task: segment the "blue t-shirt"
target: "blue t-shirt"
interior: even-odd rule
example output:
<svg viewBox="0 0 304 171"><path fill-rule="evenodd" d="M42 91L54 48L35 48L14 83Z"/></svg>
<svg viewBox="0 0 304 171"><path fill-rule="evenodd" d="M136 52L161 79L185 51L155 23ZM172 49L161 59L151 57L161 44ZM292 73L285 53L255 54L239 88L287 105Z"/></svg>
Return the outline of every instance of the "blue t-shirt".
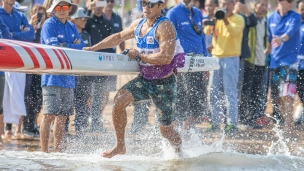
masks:
<svg viewBox="0 0 304 171"><path fill-rule="evenodd" d="M64 24L55 17L57 16L53 16L45 21L41 31L41 43L43 44L56 46L60 46L60 43L65 43L65 46L73 49L77 49L81 50L81 49L86 46L79 34L74 24L68 21ZM75 76L71 75L62 75L42 74L41 86L57 86L65 88L75 88ZM73 44L73 43L76 39L81 40L81 44Z"/></svg>
<svg viewBox="0 0 304 171"><path fill-rule="evenodd" d="M297 13L293 11L291 11L287 12L284 16L281 16L277 11L275 12L269 16L268 21L268 41L271 42L273 36L277 36L279 37L283 35L283 34L287 34L289 36L289 40L285 42L282 42L282 43L279 47L275 48L273 46L272 50L270 62L270 68L277 68L283 66L287 66L297 62L297 56L299 51L300 41L300 36L301 16Z"/></svg>
<svg viewBox="0 0 304 171"><path fill-rule="evenodd" d="M7 13L1 6L0 8L0 20L1 18L0 25L0 38L9 39L32 42L34 38L34 32L33 27L29 24L27 19L24 13L20 12L13 8L11 14ZM23 31L24 27L29 29L27 31ZM0 72L1 75L5 74L3 73L5 72ZM10 35L10 32L12 32L13 36Z"/></svg>
<svg viewBox="0 0 304 171"><path fill-rule="evenodd" d="M180 39L180 41L185 53L190 53L192 52L198 54L203 54L207 57L207 53L205 41L205 36L203 32L202 23L202 15L200 11L196 8L192 6L192 15L190 18L190 10L187 9L184 5L180 3L180 4L174 7L168 11L166 16L171 20L175 27L177 31L177 33ZM193 23L199 25L198 26L202 32L200 35L196 33L194 29L193 28ZM191 20L192 17L193 22Z"/></svg>

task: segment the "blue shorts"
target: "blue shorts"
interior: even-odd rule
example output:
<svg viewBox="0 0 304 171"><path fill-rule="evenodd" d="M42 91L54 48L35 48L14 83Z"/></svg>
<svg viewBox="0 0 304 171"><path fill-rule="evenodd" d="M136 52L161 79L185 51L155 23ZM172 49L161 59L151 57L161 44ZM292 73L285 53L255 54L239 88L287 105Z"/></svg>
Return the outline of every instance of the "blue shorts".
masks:
<svg viewBox="0 0 304 171"><path fill-rule="evenodd" d="M139 76L129 82L122 87L121 89L129 91L132 95L134 99L134 103L145 100L149 100L152 99L157 109L158 119L158 120L163 126L169 125L175 120L174 113L175 106L176 100L176 79L175 75L171 75L170 77L166 78L153 80L149 80L145 79L142 75L139 75Z"/></svg>
<svg viewBox="0 0 304 171"><path fill-rule="evenodd" d="M277 98L287 96L294 98L296 94L296 90L297 72L297 65L293 65L295 66L285 66L274 69L271 69L270 73L271 77L270 83L271 87L271 92L272 98L276 99Z"/></svg>

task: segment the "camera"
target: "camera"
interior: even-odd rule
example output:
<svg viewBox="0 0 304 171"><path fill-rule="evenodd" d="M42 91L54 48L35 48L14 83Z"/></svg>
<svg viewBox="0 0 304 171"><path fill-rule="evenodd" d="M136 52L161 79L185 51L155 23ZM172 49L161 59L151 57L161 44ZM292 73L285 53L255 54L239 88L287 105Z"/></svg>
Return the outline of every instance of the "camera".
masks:
<svg viewBox="0 0 304 171"><path fill-rule="evenodd" d="M201 35L203 32L197 24L193 23L193 28L195 32L199 35Z"/></svg>
<svg viewBox="0 0 304 171"><path fill-rule="evenodd" d="M216 10L215 14L215 18L219 20L221 20L225 18L226 12L226 8L221 8L217 10Z"/></svg>
<svg viewBox="0 0 304 171"><path fill-rule="evenodd" d="M215 20L208 20L204 22L204 25L214 26L215 24Z"/></svg>
<svg viewBox="0 0 304 171"><path fill-rule="evenodd" d="M43 13L39 13L38 11L37 16L37 22L39 23L41 20L43 16Z"/></svg>
<svg viewBox="0 0 304 171"><path fill-rule="evenodd" d="M107 5L107 1L105 0L97 0L96 5L96 7L106 7Z"/></svg>

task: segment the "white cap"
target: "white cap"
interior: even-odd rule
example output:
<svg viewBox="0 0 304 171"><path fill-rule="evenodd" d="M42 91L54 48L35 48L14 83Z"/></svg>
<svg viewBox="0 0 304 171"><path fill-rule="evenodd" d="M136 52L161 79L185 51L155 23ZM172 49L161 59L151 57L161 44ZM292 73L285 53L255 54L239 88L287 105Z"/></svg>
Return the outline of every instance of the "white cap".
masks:
<svg viewBox="0 0 304 171"><path fill-rule="evenodd" d="M28 6L21 6L19 2L15 1L15 4L13 6L15 9L21 12L25 12L28 11Z"/></svg>
<svg viewBox="0 0 304 171"><path fill-rule="evenodd" d="M55 7L61 2L65 2L69 3L72 7L72 11L69 13L69 17L70 16L74 15L77 10L78 6L75 4L70 1L72 0L54 0L51 6L47 11L48 13L52 13Z"/></svg>
<svg viewBox="0 0 304 171"><path fill-rule="evenodd" d="M81 18L87 18L91 17L87 15L85 9L81 7L78 7L77 11L76 12L73 16L71 16L72 19Z"/></svg>

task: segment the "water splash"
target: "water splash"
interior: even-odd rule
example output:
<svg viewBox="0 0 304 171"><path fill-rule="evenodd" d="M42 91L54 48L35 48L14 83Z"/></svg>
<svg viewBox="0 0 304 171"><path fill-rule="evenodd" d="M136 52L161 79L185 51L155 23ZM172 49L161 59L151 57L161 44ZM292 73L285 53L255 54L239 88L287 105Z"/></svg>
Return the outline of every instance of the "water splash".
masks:
<svg viewBox="0 0 304 171"><path fill-rule="evenodd" d="M280 120L276 119L276 118L271 116L268 114L266 114L266 116L271 118L275 120L276 122L273 129L272 129L276 134L278 138L278 140L276 142L272 141L271 145L268 150L268 155L274 155L279 154L287 156L290 156L290 150L285 139L283 135L284 131L281 129L280 128Z"/></svg>

